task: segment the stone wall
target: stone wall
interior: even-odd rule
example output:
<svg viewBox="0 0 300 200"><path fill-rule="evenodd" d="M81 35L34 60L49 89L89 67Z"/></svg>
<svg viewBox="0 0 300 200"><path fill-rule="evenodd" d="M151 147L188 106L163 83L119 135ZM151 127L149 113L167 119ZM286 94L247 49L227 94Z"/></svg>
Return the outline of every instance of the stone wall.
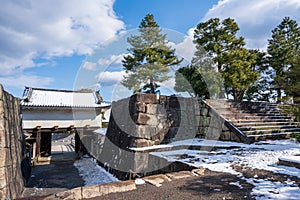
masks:
<svg viewBox="0 0 300 200"><path fill-rule="evenodd" d="M110 139L111 142L124 149L131 147L143 147L156 145L176 140L189 139L195 137L198 131L200 111L197 99L171 96L160 96L153 94L144 94L140 93L119 101L113 102L109 125L106 136Z"/></svg>
<svg viewBox="0 0 300 200"><path fill-rule="evenodd" d="M160 96L153 94L144 94L140 93L113 103L107 133L105 139L100 148L101 150L97 152L91 152L101 165L105 167L120 179L125 179L158 173L183 170L188 167L181 163L171 163L161 158L151 155L151 150L145 152L142 148L148 148L154 145L165 144L175 141L187 139L191 139L197 137L209 139L219 139L223 133L224 121L217 113L202 101L196 98L188 98L172 96ZM97 148L92 148L92 143L98 140L92 139L91 142L84 142L88 149L99 149Z"/></svg>
<svg viewBox="0 0 300 200"><path fill-rule="evenodd" d="M106 136L101 136L90 131L79 131L80 138L89 153L100 162L98 163L122 180L142 176L175 171L185 170L189 167L181 163L172 163L162 158L154 156L150 152L155 151L154 145L165 144L172 142L186 139L201 138L217 140L228 140L239 141L235 134L229 131L225 125L225 120L212 108L203 101L196 98L188 98L172 96L160 96L153 94L144 94L140 93L113 103L108 127Z"/></svg>
<svg viewBox="0 0 300 200"><path fill-rule="evenodd" d="M22 169L21 167L23 159L24 151L24 145L21 126L20 109L20 103L19 99L15 98L11 95L3 90L2 84L0 86L0 199L11 198L9 199L14 199L20 196L24 188L24 180L22 176Z"/></svg>
<svg viewBox="0 0 300 200"><path fill-rule="evenodd" d="M198 138L203 138L213 140L229 141L238 142L247 142L243 136L235 133L231 131L227 128L226 123L227 123L223 117L221 117L219 113L203 101L199 100L200 114L200 121L197 135L195 136Z"/></svg>

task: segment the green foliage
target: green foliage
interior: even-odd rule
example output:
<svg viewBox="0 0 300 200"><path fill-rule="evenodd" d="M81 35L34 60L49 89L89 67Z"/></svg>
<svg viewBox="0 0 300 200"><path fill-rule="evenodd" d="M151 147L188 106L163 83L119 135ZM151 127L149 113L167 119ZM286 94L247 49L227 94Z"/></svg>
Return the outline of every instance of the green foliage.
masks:
<svg viewBox="0 0 300 200"><path fill-rule="evenodd" d="M174 89L178 92L187 92L192 96L196 96L204 99L209 98L209 92L206 84L202 77L202 76L199 70L195 67L191 66L187 66L187 67L180 68L180 69L176 71L176 80L175 87Z"/></svg>
<svg viewBox="0 0 300 200"><path fill-rule="evenodd" d="M285 75L285 79L283 83L283 89L284 89L286 94L289 96L293 97L294 102L296 103L300 103L300 50L299 53L295 55L295 60L291 66L288 70Z"/></svg>
<svg viewBox="0 0 300 200"><path fill-rule="evenodd" d="M272 39L269 40L268 48L268 52L269 56L268 58L270 66L274 69L275 73L274 79L274 83L273 83L277 90L277 95L279 99L281 98L282 90L289 91L288 88L292 85L287 85L285 81L289 78L285 75L289 74L287 72L294 68L295 56L298 56L297 52L299 51L300 41L300 29L296 21L292 20L288 17L285 17L282 21L272 32Z"/></svg>
<svg viewBox="0 0 300 200"><path fill-rule="evenodd" d="M224 52L245 46L244 38L235 36L238 32L239 28L237 24L233 19L229 18L225 19L221 23L219 18L212 18L205 22L199 23L196 28L194 34L194 42L198 49L203 48L212 56L214 56L214 60L217 64L219 72L222 68L223 60L222 56Z"/></svg>
<svg viewBox="0 0 300 200"><path fill-rule="evenodd" d="M271 77L273 73L273 71L269 66L267 61L267 57L265 52L262 52L258 50L249 50L253 53L256 54L256 62L253 66L252 64L252 69L260 73L260 76L257 82L253 85L246 91L245 96L244 98L248 100L249 101L253 100L256 101L269 101L273 99L275 99L274 94L272 89L272 81Z"/></svg>
<svg viewBox="0 0 300 200"><path fill-rule="evenodd" d="M298 133L294 133L290 136L293 138L295 138L299 143L300 141L300 134Z"/></svg>
<svg viewBox="0 0 300 200"><path fill-rule="evenodd" d="M259 79L259 72L257 72L253 66L257 63L256 59L258 58L257 53L244 48L245 44L243 37L237 37L236 35L239 29L237 24L232 18L228 18L220 22L219 18L214 18L204 22L200 23L195 30L194 37L194 42L198 51L203 47L213 59L214 63L210 65L211 71L217 65L217 69L214 74L220 73L223 79L223 80L219 78L220 82L224 82L225 89L228 95L232 95L235 100L242 100L246 91ZM225 97L220 88L218 97ZM199 57L197 54L195 57ZM204 73L207 70L203 70Z"/></svg>
<svg viewBox="0 0 300 200"><path fill-rule="evenodd" d="M259 79L260 73L251 67L256 63L256 58L257 58L256 54L244 48L240 48L238 49L229 51L224 54L224 58L225 64L224 69L222 73L225 83L227 87L227 93L233 95L234 99L239 101L243 99L244 95L248 88L249 88Z"/></svg>
<svg viewBox="0 0 300 200"><path fill-rule="evenodd" d="M300 105L294 104L292 105L284 104L280 106L280 110L285 114L292 116L296 117L295 118L295 121L300 122Z"/></svg>
<svg viewBox="0 0 300 200"><path fill-rule="evenodd" d="M123 85L128 88L134 90L134 92L140 91L144 91L150 93L155 93L157 88L160 86L156 83L161 83L171 78L168 76L169 70L169 66L181 64L182 60L179 60L177 56L175 56L175 50L167 46L166 35L161 33L162 32L158 25L154 19L153 15L148 14L142 21L139 27L139 35L131 35L127 40L132 47L128 49L130 54L131 55L124 56L123 63L125 69L127 74L122 82Z"/></svg>
<svg viewBox="0 0 300 200"><path fill-rule="evenodd" d="M180 69L176 73L176 79L175 90L179 92L188 91L191 95L199 97L205 99L215 97L220 93L221 89L224 84L220 75L214 67L214 62L211 58L203 48L198 48L192 60L191 65Z"/></svg>

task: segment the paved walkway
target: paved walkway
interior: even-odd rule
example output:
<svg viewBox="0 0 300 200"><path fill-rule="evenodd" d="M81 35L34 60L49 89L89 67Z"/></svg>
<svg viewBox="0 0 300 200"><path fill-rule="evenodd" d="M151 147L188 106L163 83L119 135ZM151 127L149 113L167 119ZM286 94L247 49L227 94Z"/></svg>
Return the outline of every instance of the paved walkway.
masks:
<svg viewBox="0 0 300 200"><path fill-rule="evenodd" d="M83 186L84 183L82 179L79 175L78 170L73 166L75 159L76 161L77 155L69 142L58 142L52 142L52 153L50 161L36 165L32 170L32 175L22 196L30 199L35 196L45 196L77 187Z"/></svg>

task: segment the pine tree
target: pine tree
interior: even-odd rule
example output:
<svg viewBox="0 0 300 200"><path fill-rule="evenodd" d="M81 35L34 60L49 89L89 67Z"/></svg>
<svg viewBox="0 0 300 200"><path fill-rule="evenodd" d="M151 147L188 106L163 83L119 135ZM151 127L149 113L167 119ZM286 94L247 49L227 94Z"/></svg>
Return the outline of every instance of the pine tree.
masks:
<svg viewBox="0 0 300 200"><path fill-rule="evenodd" d="M177 70L176 75L175 90L178 92L188 92L191 96L195 96L199 97L203 99L214 98L220 93L221 89L224 84L220 75L212 66L214 66L214 62L208 54L203 48L199 48L195 53L190 65Z"/></svg>
<svg viewBox="0 0 300 200"><path fill-rule="evenodd" d="M155 20L153 15L149 14L142 20L138 30L140 35L132 35L126 40L132 47L128 49L130 55L124 56L123 65L127 73L122 83L126 88L132 89L136 92L141 91L154 94L159 86L158 83L162 83L170 78L168 75L169 71L169 66L177 65L182 62L175 54L175 49L171 49L171 47L167 46L166 34L163 34L161 30Z"/></svg>
<svg viewBox="0 0 300 200"><path fill-rule="evenodd" d="M293 97L294 102L298 104L300 103L300 62L300 51L295 55L294 60L292 66L290 67L288 71L285 75L286 78L284 84L283 82L283 87L285 91L285 92L288 96Z"/></svg>
<svg viewBox="0 0 300 200"><path fill-rule="evenodd" d="M239 49L232 50L225 53L223 58L225 62L224 71L223 69L222 75L224 79L227 91L227 93L233 96L234 100L238 101L242 100L244 96L246 91L259 79L260 73L251 67L256 63L257 55L254 53L244 48L237 48Z"/></svg>
<svg viewBox="0 0 300 200"><path fill-rule="evenodd" d="M238 25L233 19L229 18L225 19L221 23L219 18L213 18L205 22L199 23L196 28L194 32L194 42L196 45L197 49L204 48L214 60L217 65L219 71L221 73L224 62L222 57L225 52L239 48L245 46L244 37L237 37L236 35L239 29Z"/></svg>
<svg viewBox="0 0 300 200"><path fill-rule="evenodd" d="M228 18L220 22L219 18L213 18L205 22L200 23L195 30L194 35L194 42L196 45L197 50L205 49L212 58L214 62L211 66L210 72L214 70L215 66L217 66L217 70L214 74L220 74L223 80L219 81L219 83L224 83L225 90L228 96L232 95L235 100L242 100L246 92L259 78L259 73L252 67L256 62L257 55L251 51L246 49L244 39L243 37L237 37L237 33L239 28L236 22L232 19ZM219 97L222 98L225 96L219 86ZM198 58L198 55L194 56ZM204 69L202 73L205 73Z"/></svg>
<svg viewBox="0 0 300 200"><path fill-rule="evenodd" d="M269 65L273 68L275 72L274 83L273 83L277 91L277 98L280 102L282 98L282 93L284 90L284 86L287 79L286 75L289 69L293 67L293 61L295 60L295 56L299 50L300 44L300 29L296 21L292 20L288 17L285 17L282 21L272 32L272 39L270 39L267 50L269 55L268 59Z"/></svg>

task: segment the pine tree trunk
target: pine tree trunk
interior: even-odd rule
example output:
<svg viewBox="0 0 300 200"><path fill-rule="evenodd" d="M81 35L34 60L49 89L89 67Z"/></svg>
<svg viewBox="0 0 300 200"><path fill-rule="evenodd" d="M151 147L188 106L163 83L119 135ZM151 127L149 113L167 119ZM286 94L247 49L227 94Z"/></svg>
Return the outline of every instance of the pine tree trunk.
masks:
<svg viewBox="0 0 300 200"><path fill-rule="evenodd" d="M151 94L155 94L155 89L154 86L155 88L154 84L153 77L150 77L150 92Z"/></svg>
<svg viewBox="0 0 300 200"><path fill-rule="evenodd" d="M281 89L279 89L281 88L277 89L277 103L281 103L282 101Z"/></svg>

